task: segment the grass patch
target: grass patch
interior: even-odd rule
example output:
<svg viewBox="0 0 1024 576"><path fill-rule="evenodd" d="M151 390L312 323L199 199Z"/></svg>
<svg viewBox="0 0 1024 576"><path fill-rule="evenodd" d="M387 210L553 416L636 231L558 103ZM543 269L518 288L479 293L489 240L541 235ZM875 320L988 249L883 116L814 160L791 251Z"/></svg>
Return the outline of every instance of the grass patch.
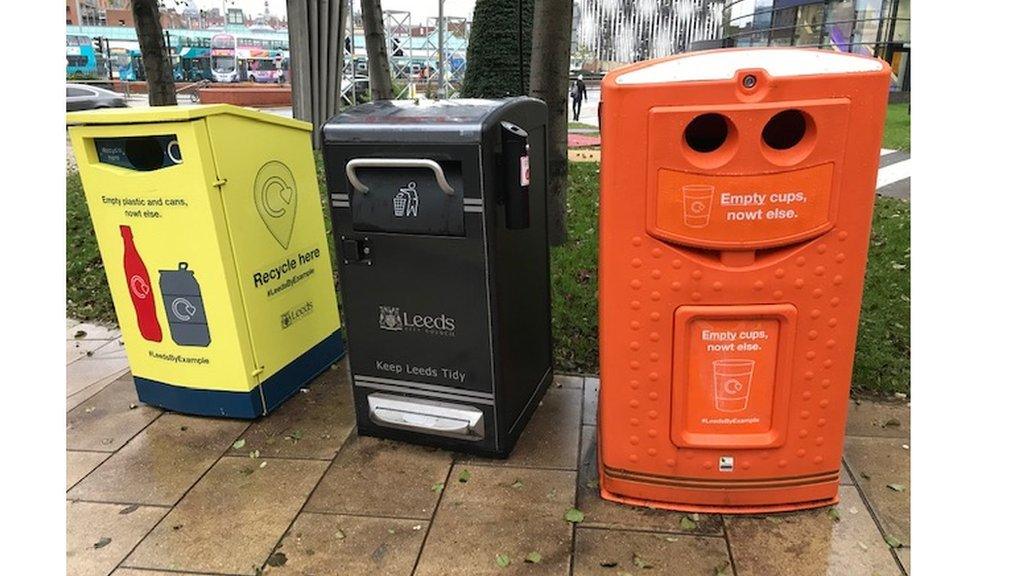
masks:
<svg viewBox="0 0 1024 576"><path fill-rule="evenodd" d="M896 392L910 394L910 263L911 259L910 236L910 205L908 201L894 198L878 197L875 206L857 343L857 349L853 372L853 386L856 391L886 395Z"/></svg>
<svg viewBox="0 0 1024 576"><path fill-rule="evenodd" d="M568 124L568 129L573 130L598 130L598 126L580 122L570 121Z"/></svg>
<svg viewBox="0 0 1024 576"><path fill-rule="evenodd" d="M597 317L597 215L599 184L598 164L591 162L570 162L569 167L569 188L567 192L567 242L551 250L552 329L555 370L565 372L596 373L598 368Z"/></svg>
<svg viewBox="0 0 1024 576"><path fill-rule="evenodd" d="M894 392L909 393L910 355L910 207L907 201L891 198L878 198L876 202L856 357L853 373L854 389L862 393L888 395ZM553 344L556 371L596 373L598 368L597 315L597 261L598 163L570 163L567 216L568 242L551 251ZM78 173L70 172L67 179L67 316L86 321L116 321L111 300ZM317 155L317 166L320 183L324 190L322 162ZM330 235L329 216L326 224ZM330 244L333 260L333 240Z"/></svg>
<svg viewBox="0 0 1024 576"><path fill-rule="evenodd" d="M899 149L909 151L911 146L911 120L909 108L909 103L893 103L888 105L886 119L884 128L883 147L891 149Z"/></svg>
<svg viewBox="0 0 1024 576"><path fill-rule="evenodd" d="M66 280L67 316L86 321L116 322L113 303L111 298L79 175L77 171L69 171L67 175L66 190Z"/></svg>

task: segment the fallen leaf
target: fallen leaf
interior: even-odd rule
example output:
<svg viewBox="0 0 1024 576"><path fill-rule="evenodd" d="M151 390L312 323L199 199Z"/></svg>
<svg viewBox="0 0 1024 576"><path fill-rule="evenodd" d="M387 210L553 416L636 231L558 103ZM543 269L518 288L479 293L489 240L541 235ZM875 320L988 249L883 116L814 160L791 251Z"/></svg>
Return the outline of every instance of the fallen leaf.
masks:
<svg viewBox="0 0 1024 576"><path fill-rule="evenodd" d="M460 473L457 480L461 483L465 483L469 481L471 475L468 469L463 469Z"/></svg>
<svg viewBox="0 0 1024 576"><path fill-rule="evenodd" d="M98 541L93 544L93 549L99 549L104 547L111 543L111 538L107 537L101 537Z"/></svg>
<svg viewBox="0 0 1024 576"><path fill-rule="evenodd" d="M180 530L183 526L183 524L177 524L172 526L172 530L176 531Z"/></svg>
<svg viewBox="0 0 1024 576"><path fill-rule="evenodd" d="M870 480L871 478L872 477L868 474L864 472L861 472L860 475L863 478L867 480Z"/></svg>
<svg viewBox="0 0 1024 576"><path fill-rule="evenodd" d="M541 554L535 551L531 551L525 558L525 562L533 564L541 563L542 558Z"/></svg>
<svg viewBox="0 0 1024 576"><path fill-rule="evenodd" d="M726 576L731 574L730 563L727 561L715 567L715 571L714 576Z"/></svg>
<svg viewBox="0 0 1024 576"><path fill-rule="evenodd" d="M868 550L868 546L862 542L858 541L857 543L860 548L864 551L866 551Z"/></svg>
<svg viewBox="0 0 1024 576"><path fill-rule="evenodd" d="M896 418L891 418L882 424L882 428L896 427L900 427L902 422Z"/></svg>
<svg viewBox="0 0 1024 576"><path fill-rule="evenodd" d="M95 410L95 406L90 406L85 409L85 413L91 413Z"/></svg>
<svg viewBox="0 0 1024 576"><path fill-rule="evenodd" d="M249 457L253 459L259 458L260 454L260 452L257 448L257 450L252 451L249 453Z"/></svg>
<svg viewBox="0 0 1024 576"><path fill-rule="evenodd" d="M136 409L139 406L135 403L129 403L129 409L132 410Z"/></svg>
<svg viewBox="0 0 1024 576"><path fill-rule="evenodd" d="M85 337L87 334L87 332L83 330L77 330L74 334L73 338L78 339Z"/></svg>
<svg viewBox="0 0 1024 576"><path fill-rule="evenodd" d="M646 561L642 559L639 555L634 552L632 555L632 562L637 568L644 569L648 569L653 568L653 565Z"/></svg>
<svg viewBox="0 0 1024 576"><path fill-rule="evenodd" d="M259 468L263 469L264 468L267 466L267 461L262 461L260 465L259 464Z"/></svg>
<svg viewBox="0 0 1024 576"><path fill-rule="evenodd" d="M837 509L831 506L828 510L828 514L829 518L836 522L840 522L840 515Z"/></svg>
<svg viewBox="0 0 1024 576"><path fill-rule="evenodd" d="M902 492L906 489L905 485L896 483L889 483L891 484L887 484L887 487L892 490L898 492Z"/></svg>
<svg viewBox="0 0 1024 576"><path fill-rule="evenodd" d="M679 525L680 529L687 531L691 531L697 529L697 523L688 516L683 516L680 518Z"/></svg>
<svg viewBox="0 0 1024 576"><path fill-rule="evenodd" d="M246 476L250 475L254 473L254 469L251 468L247 466L239 470L239 473Z"/></svg>
<svg viewBox="0 0 1024 576"><path fill-rule="evenodd" d="M618 566L618 563L616 561L604 560L599 563L600 566L604 568L613 568Z"/></svg>
<svg viewBox="0 0 1024 576"><path fill-rule="evenodd" d="M512 487L516 489L520 489L524 486L522 482L518 479L516 479L511 485Z"/></svg>
<svg viewBox="0 0 1024 576"><path fill-rule="evenodd" d="M565 520L571 523L578 523L583 521L584 517L584 513L579 510L575 508L568 508L564 515Z"/></svg>
<svg viewBox="0 0 1024 576"><path fill-rule="evenodd" d="M903 546L900 540L894 536L890 534L886 534L884 537L885 542L892 548L899 548Z"/></svg>
<svg viewBox="0 0 1024 576"><path fill-rule="evenodd" d="M346 535L344 531L339 529L334 534L334 538L337 539L345 539Z"/></svg>
<svg viewBox="0 0 1024 576"><path fill-rule="evenodd" d="M387 531L389 534L394 535L396 533L394 529L389 528Z"/></svg>
<svg viewBox="0 0 1024 576"><path fill-rule="evenodd" d="M246 441L243 437L243 439L239 439L235 441L231 446L235 449L240 449L244 447L246 443Z"/></svg>
<svg viewBox="0 0 1024 576"><path fill-rule="evenodd" d="M121 515L125 515L130 514L135 511L139 508L139 504L132 504L120 510L119 513Z"/></svg>
<svg viewBox="0 0 1024 576"><path fill-rule="evenodd" d="M599 482L596 480L588 480L586 483L587 488L592 489L597 489L599 486Z"/></svg>
<svg viewBox="0 0 1024 576"><path fill-rule="evenodd" d="M504 554L499 554L495 556L495 561L498 566L502 568L508 567L510 565L511 561L508 555Z"/></svg>
<svg viewBox="0 0 1024 576"><path fill-rule="evenodd" d="M287 561L287 557L285 553L281 552L276 552L271 555L267 561L268 566L277 567L283 566Z"/></svg>
<svg viewBox="0 0 1024 576"><path fill-rule="evenodd" d="M668 542L675 543L673 542L677 542L681 539L679 537L667 536L663 538Z"/></svg>
<svg viewBox="0 0 1024 576"><path fill-rule="evenodd" d="M303 434L301 430L295 430L286 436L286 437L292 439L290 440L296 441L300 440L303 436Z"/></svg>
<svg viewBox="0 0 1024 576"><path fill-rule="evenodd" d="M445 484L442 482L435 482L431 488L432 491L436 493L441 493L444 488Z"/></svg>

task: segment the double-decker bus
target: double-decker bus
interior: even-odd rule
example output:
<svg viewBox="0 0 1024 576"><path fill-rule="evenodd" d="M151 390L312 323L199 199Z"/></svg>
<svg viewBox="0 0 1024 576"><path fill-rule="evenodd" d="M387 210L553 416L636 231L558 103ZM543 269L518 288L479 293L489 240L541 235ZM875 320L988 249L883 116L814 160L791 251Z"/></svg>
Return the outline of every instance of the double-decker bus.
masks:
<svg viewBox="0 0 1024 576"><path fill-rule="evenodd" d="M210 45L210 60L214 82L235 82L240 80L238 61L236 57L236 38L230 34L217 34L212 37Z"/></svg>
<svg viewBox="0 0 1024 576"><path fill-rule="evenodd" d="M100 75L100 65L91 37L83 35L66 34L66 77L73 79L96 77Z"/></svg>

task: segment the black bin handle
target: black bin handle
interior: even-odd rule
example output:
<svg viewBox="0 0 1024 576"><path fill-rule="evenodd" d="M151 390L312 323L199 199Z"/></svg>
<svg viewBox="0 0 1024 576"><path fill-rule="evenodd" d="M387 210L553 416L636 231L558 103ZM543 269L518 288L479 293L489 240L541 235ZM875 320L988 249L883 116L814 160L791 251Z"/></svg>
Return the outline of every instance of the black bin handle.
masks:
<svg viewBox="0 0 1024 576"><path fill-rule="evenodd" d="M455 190L449 183L444 175L442 167L435 161L427 159L379 158L357 158L349 161L346 165L346 175L353 186L358 192L367 193L370 188L359 180L355 172L359 168L426 168L432 170L438 185L447 195L455 195Z"/></svg>

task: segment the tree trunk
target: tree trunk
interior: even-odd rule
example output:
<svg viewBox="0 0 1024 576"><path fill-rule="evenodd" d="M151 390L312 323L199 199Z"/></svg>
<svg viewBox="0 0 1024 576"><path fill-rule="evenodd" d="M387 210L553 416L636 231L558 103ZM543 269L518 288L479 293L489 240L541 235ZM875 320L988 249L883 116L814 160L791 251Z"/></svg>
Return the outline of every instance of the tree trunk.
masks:
<svg viewBox="0 0 1024 576"><path fill-rule="evenodd" d="M535 0L533 15L532 53L530 66L530 95L546 102L548 108L547 125L548 177L547 179L549 244L560 245L566 241L566 196L568 167L567 154L567 95L569 87L569 72L572 24L572 0Z"/></svg>
<svg viewBox="0 0 1024 576"><path fill-rule="evenodd" d="M132 0L132 10L137 36L145 70L149 96L149 105L154 106L176 105L177 103L171 63L167 52L157 0Z"/></svg>
<svg viewBox="0 0 1024 576"><path fill-rule="evenodd" d="M390 66L389 62L387 40L384 31L382 11L380 0L361 0L364 33L367 53L367 66L370 83L371 99L376 100L387 100L393 98Z"/></svg>

